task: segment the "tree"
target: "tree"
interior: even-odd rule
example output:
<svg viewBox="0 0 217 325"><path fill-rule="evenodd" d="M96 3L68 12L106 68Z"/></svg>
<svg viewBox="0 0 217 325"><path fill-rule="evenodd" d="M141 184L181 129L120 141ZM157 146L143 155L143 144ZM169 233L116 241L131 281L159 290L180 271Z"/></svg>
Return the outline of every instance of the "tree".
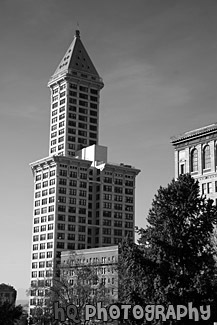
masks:
<svg viewBox="0 0 217 325"><path fill-rule="evenodd" d="M133 272L138 273L135 286L140 282L140 291L134 294L135 301L131 298L132 303L138 303L144 306L147 304L161 304L167 307L170 305L183 305L187 306L190 301L194 306L211 305L213 317L216 306L217 292L215 260L216 252L214 248L212 237L217 220L217 210L212 200L208 200L200 195L198 182L193 179L190 175L181 175L176 182L174 179L166 188L160 187L153 201L147 220L149 224L146 229L140 229L139 232L140 237L139 246L132 246L128 253L135 258L130 258L124 246L120 258L125 259L125 272L128 276L129 269ZM186 324L190 323L187 317L177 323L181 324ZM121 296L122 301L126 301L130 296L125 294ZM176 324L176 321L171 319L163 324ZM207 324L213 324L213 318L211 318ZM161 321L156 321L151 324L161 324ZM135 280L131 279L127 282L132 284ZM120 287L125 283L120 283ZM138 275L141 274L140 280Z"/></svg>
<svg viewBox="0 0 217 325"><path fill-rule="evenodd" d="M44 294L40 301L40 304L33 309L33 323L39 321L43 324L55 324L54 315L54 303L58 302L59 306L66 308L70 304L76 305L78 312L78 317L82 320L84 308L86 304L95 304L100 301L105 306L111 303L111 296L108 291L109 287L114 287L114 283L109 286L105 286L103 279L105 277L102 273L101 266L96 263L83 263L83 258L79 253L79 259L76 253L72 252L69 258L60 268L59 272L60 276L52 278L52 285L45 279L37 283L39 284L29 289L29 294L36 295L43 290Z"/></svg>
<svg viewBox="0 0 217 325"><path fill-rule="evenodd" d="M0 325L12 325L21 318L21 317L23 313L23 309L21 305L15 306L12 304L8 302L4 302L4 303L0 305Z"/></svg>

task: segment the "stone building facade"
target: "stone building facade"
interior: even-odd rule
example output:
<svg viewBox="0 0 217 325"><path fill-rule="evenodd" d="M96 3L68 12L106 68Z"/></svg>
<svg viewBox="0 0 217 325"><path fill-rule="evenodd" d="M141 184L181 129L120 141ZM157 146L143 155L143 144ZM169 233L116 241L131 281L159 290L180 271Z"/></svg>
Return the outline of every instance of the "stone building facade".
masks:
<svg viewBox="0 0 217 325"><path fill-rule="evenodd" d="M171 142L174 147L175 151L174 153L175 157L175 178L184 173L190 173L193 177L199 181L200 189L202 194L209 198L213 199L216 205L217 203L217 123L215 123L210 125L186 132L177 136L171 137Z"/></svg>

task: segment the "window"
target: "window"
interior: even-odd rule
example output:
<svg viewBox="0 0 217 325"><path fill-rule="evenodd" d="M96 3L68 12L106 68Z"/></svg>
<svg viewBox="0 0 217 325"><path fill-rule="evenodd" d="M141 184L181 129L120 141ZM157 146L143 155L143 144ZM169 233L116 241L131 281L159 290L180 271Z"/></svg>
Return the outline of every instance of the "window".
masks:
<svg viewBox="0 0 217 325"><path fill-rule="evenodd" d="M65 221L65 215L58 214L58 220L61 221Z"/></svg>
<svg viewBox="0 0 217 325"><path fill-rule="evenodd" d="M85 235L80 235L79 233L78 240L81 241L85 241Z"/></svg>
<svg viewBox="0 0 217 325"><path fill-rule="evenodd" d="M43 187L49 186L48 185L48 181L44 181L43 183Z"/></svg>
<svg viewBox="0 0 217 325"><path fill-rule="evenodd" d="M41 236L40 234L40 239L41 241L46 240L46 234L42 234Z"/></svg>
<svg viewBox="0 0 217 325"><path fill-rule="evenodd" d="M68 243L67 248L67 249L74 250L75 248L75 244L73 243ZM72 281L74 280L69 280ZM69 239L69 238L68 237L68 239Z"/></svg>
<svg viewBox="0 0 217 325"><path fill-rule="evenodd" d="M50 177L55 176L55 170L51 170L53 171L50 171Z"/></svg>
<svg viewBox="0 0 217 325"><path fill-rule="evenodd" d="M122 219L122 212L115 212L114 214L114 218L118 219Z"/></svg>
<svg viewBox="0 0 217 325"><path fill-rule="evenodd" d="M196 148L192 150L191 155L191 172L192 172L198 171L198 152Z"/></svg>
<svg viewBox="0 0 217 325"><path fill-rule="evenodd" d="M207 193L207 184L205 183L203 184L202 185L202 193L203 195Z"/></svg>
<svg viewBox="0 0 217 325"><path fill-rule="evenodd" d="M103 243L106 244L110 244L111 242L111 237L103 237ZM101 280L105 282L106 279L104 278Z"/></svg>
<svg viewBox="0 0 217 325"><path fill-rule="evenodd" d="M77 178L77 172L71 171L70 172L70 177L75 178Z"/></svg>
<svg viewBox="0 0 217 325"><path fill-rule="evenodd" d="M47 252L47 258L52 258L52 252Z"/></svg>
<svg viewBox="0 0 217 325"><path fill-rule="evenodd" d="M97 102L98 98L94 96L90 96L90 100L96 102Z"/></svg>
<svg viewBox="0 0 217 325"><path fill-rule="evenodd" d="M65 230L65 224L62 224L58 223L58 230Z"/></svg>
<svg viewBox="0 0 217 325"><path fill-rule="evenodd" d="M40 189L41 187L41 183L37 183L36 185L36 189Z"/></svg>
<svg viewBox="0 0 217 325"><path fill-rule="evenodd" d="M134 182L129 180L126 180L125 183L126 186L134 186ZM183 166L184 168L184 165ZM184 171L183 172L184 174Z"/></svg>
<svg viewBox="0 0 217 325"><path fill-rule="evenodd" d="M41 259L45 258L45 253L43 252L39 254L39 258Z"/></svg>
<svg viewBox="0 0 217 325"><path fill-rule="evenodd" d="M32 257L33 261L34 259L38 259L38 253L33 253Z"/></svg>
<svg viewBox="0 0 217 325"><path fill-rule="evenodd" d="M45 243L41 243L40 246L40 250L46 249L45 248Z"/></svg>
<svg viewBox="0 0 217 325"><path fill-rule="evenodd" d="M57 242L57 248L62 249L64 249L64 243L62 242Z"/></svg>
<svg viewBox="0 0 217 325"><path fill-rule="evenodd" d="M38 217L34 219L34 224L38 224L39 222L39 217Z"/></svg>
<svg viewBox="0 0 217 325"><path fill-rule="evenodd" d="M48 233L47 235L47 239L53 239L53 233Z"/></svg>
<svg viewBox="0 0 217 325"><path fill-rule="evenodd" d="M212 189L212 183L210 182L208 183L207 184L207 193L209 194L213 192Z"/></svg>
<svg viewBox="0 0 217 325"><path fill-rule="evenodd" d="M41 210L41 214L47 213L47 208L42 208Z"/></svg>
<svg viewBox="0 0 217 325"><path fill-rule="evenodd" d="M68 177L67 176L67 170L64 170L60 169L60 176Z"/></svg>
<svg viewBox="0 0 217 325"><path fill-rule="evenodd" d="M58 141L59 143L64 141L64 136L63 136L59 138Z"/></svg>
<svg viewBox="0 0 217 325"><path fill-rule="evenodd" d="M41 175L37 175L36 177L36 181L42 180L41 179Z"/></svg>
<svg viewBox="0 0 217 325"><path fill-rule="evenodd" d="M84 217L79 217L79 223L86 223L86 218Z"/></svg>
<svg viewBox="0 0 217 325"><path fill-rule="evenodd" d="M210 153L210 149L209 145L206 145L203 150L203 169L207 169L211 168L211 160Z"/></svg>
<svg viewBox="0 0 217 325"><path fill-rule="evenodd" d="M128 228L133 228L133 222L125 222L125 227Z"/></svg>
<svg viewBox="0 0 217 325"><path fill-rule="evenodd" d="M75 234L68 234L68 240L75 240Z"/></svg>
<svg viewBox="0 0 217 325"><path fill-rule="evenodd" d="M54 215L49 215L48 217L48 221L53 221L54 219Z"/></svg>
<svg viewBox="0 0 217 325"><path fill-rule="evenodd" d="M38 268L37 267L37 262L33 262L32 265L32 269Z"/></svg>
<svg viewBox="0 0 217 325"><path fill-rule="evenodd" d="M66 197L62 196L59 196L58 198L58 202L62 203L66 203Z"/></svg>
<svg viewBox="0 0 217 325"><path fill-rule="evenodd" d="M50 181L50 185L54 185L55 183L55 179L51 179Z"/></svg>
<svg viewBox="0 0 217 325"><path fill-rule="evenodd" d="M69 224L68 227L68 231L75 231L75 225L73 225Z"/></svg>
<svg viewBox="0 0 217 325"><path fill-rule="evenodd" d="M41 195L40 191L35 193L35 198L39 198Z"/></svg>
<svg viewBox="0 0 217 325"><path fill-rule="evenodd" d="M33 246L33 250L38 250L38 244L34 244Z"/></svg>
<svg viewBox="0 0 217 325"><path fill-rule="evenodd" d="M44 226L41 226L41 231L46 231L46 225L42 225Z"/></svg>
<svg viewBox="0 0 217 325"><path fill-rule="evenodd" d="M48 194L48 190L43 190L42 192L42 196L46 196Z"/></svg>
<svg viewBox="0 0 217 325"><path fill-rule="evenodd" d="M114 235L117 236L122 236L122 230L120 229L114 229Z"/></svg>
<svg viewBox="0 0 217 325"><path fill-rule="evenodd" d="M120 221L115 220L114 222L114 226L117 227L122 227L122 222Z"/></svg>
<svg viewBox="0 0 217 325"><path fill-rule="evenodd" d="M47 203L47 199L42 199L42 205L48 204Z"/></svg>
<svg viewBox="0 0 217 325"><path fill-rule="evenodd" d="M98 124L97 123L97 119L93 118L90 118L90 123Z"/></svg>
<svg viewBox="0 0 217 325"><path fill-rule="evenodd" d="M88 88L83 86L79 86L79 90L83 92L88 92Z"/></svg>
<svg viewBox="0 0 217 325"><path fill-rule="evenodd" d="M49 224L48 226L48 230L53 230L53 224Z"/></svg>
<svg viewBox="0 0 217 325"><path fill-rule="evenodd" d="M57 122L57 117L53 118L52 119L52 124Z"/></svg>
<svg viewBox="0 0 217 325"><path fill-rule="evenodd" d="M49 198L49 203L53 203L55 201L55 197L53 196Z"/></svg>
<svg viewBox="0 0 217 325"><path fill-rule="evenodd" d="M111 235L111 228L103 228L103 234L106 235Z"/></svg>
<svg viewBox="0 0 217 325"><path fill-rule="evenodd" d="M76 204L76 198L69 198L69 204Z"/></svg>
<svg viewBox="0 0 217 325"><path fill-rule="evenodd" d="M59 184L62 185L66 186L67 184L67 180L65 179L60 178L59 180ZM75 186L76 186L76 185L75 184Z"/></svg>
<svg viewBox="0 0 217 325"><path fill-rule="evenodd" d="M75 222L75 216L68 216L68 221L71 222Z"/></svg>
<svg viewBox="0 0 217 325"><path fill-rule="evenodd" d="M44 277L45 273L44 271L39 271L39 277Z"/></svg>

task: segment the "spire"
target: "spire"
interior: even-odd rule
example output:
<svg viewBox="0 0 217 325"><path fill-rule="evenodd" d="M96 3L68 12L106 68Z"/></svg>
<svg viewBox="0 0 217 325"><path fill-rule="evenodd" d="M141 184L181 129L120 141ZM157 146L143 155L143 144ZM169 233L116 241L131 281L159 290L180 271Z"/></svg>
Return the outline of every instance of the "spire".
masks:
<svg viewBox="0 0 217 325"><path fill-rule="evenodd" d="M73 74L79 72L86 74L90 76L90 78L95 78L102 83L102 81L98 73L87 52L80 38L80 31L77 25L77 29L75 31L75 35L73 40L71 44L62 59L55 72L51 78L48 84L49 85L54 79L58 78L64 74Z"/></svg>

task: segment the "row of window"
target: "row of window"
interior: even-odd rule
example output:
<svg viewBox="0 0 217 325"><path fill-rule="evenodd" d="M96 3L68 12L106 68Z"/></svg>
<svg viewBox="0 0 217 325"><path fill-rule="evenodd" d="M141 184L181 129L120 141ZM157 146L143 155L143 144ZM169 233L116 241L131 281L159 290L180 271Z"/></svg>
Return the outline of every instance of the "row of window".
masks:
<svg viewBox="0 0 217 325"><path fill-rule="evenodd" d="M120 211L122 210L129 211L133 212L134 210L133 204L132 206L130 205L124 205L115 203L113 204L109 202L103 202L103 208L107 209L111 209L114 208L116 210L120 210ZM100 207L98 202L96 205L96 208L99 208Z"/></svg>
<svg viewBox="0 0 217 325"><path fill-rule="evenodd" d="M203 183L202 186L202 194L209 194L213 193L213 183L211 182L207 182L209 183ZM217 192L217 181L215 181L215 192Z"/></svg>
<svg viewBox="0 0 217 325"><path fill-rule="evenodd" d="M53 238L53 233L49 233L47 234L41 234L40 236L40 240L45 240L46 240L46 236L48 240L54 239ZM34 235L33 238L33 242L38 241L39 239L39 235Z"/></svg>
<svg viewBox="0 0 217 325"><path fill-rule="evenodd" d="M115 201L122 202L123 200L127 203L133 203L134 201L133 202L133 197L124 196L120 195L113 195L112 197L112 194L103 194L103 199L106 200L110 201L114 200Z"/></svg>
<svg viewBox="0 0 217 325"><path fill-rule="evenodd" d="M76 118L78 121L88 122L87 116L77 115L77 113L71 113L69 112L68 114L68 118L71 119L73 119L73 121L69 120L68 123L69 126L76 126ZM90 111L89 123L96 124L97 124L97 118L92 118L97 116L96 112L92 111ZM64 127L65 123L63 123L65 122L60 120L65 120L65 113L59 115L59 121L61 121L59 124L59 128ZM54 124L57 123L58 120L58 116L51 118L51 122L52 124L51 129L52 129ZM82 114L88 115L88 113L87 109L79 109L79 113ZM75 111L74 109L72 110L72 109L69 111ZM56 127L53 128L56 129ZM73 122L75 123L72 123ZM91 130L91 127L90 128Z"/></svg>
<svg viewBox="0 0 217 325"><path fill-rule="evenodd" d="M47 244L45 243L41 243L40 245L36 244L33 245L33 251L38 250L38 249L43 250L47 248L48 249L52 249L53 247L53 242L48 242Z"/></svg>
<svg viewBox="0 0 217 325"><path fill-rule="evenodd" d="M48 212L54 212L54 205L51 206L37 209L34 210L34 215L38 215L47 213Z"/></svg>
<svg viewBox="0 0 217 325"><path fill-rule="evenodd" d="M51 277L52 275L52 271L50 270L46 270L48 271L40 271L36 272L38 271L33 271L32 274L32 278L43 277Z"/></svg>
<svg viewBox="0 0 217 325"><path fill-rule="evenodd" d="M32 260L38 259L39 257L39 259L52 258L53 256L53 252L51 251L47 251L49 252L44 253L46 252L34 253L32 255Z"/></svg>
<svg viewBox="0 0 217 325"><path fill-rule="evenodd" d="M202 155L202 167L203 169L207 169L211 168L211 158L210 147L211 146L207 145L203 148ZM195 172L198 171L198 151L195 147L191 152L190 156L190 160L191 172Z"/></svg>
<svg viewBox="0 0 217 325"><path fill-rule="evenodd" d="M112 217L112 213L111 211L103 210L103 217L107 217L110 218ZM123 213L121 212L114 212L114 218L117 219L122 219L123 217ZM128 220L133 220L133 214L131 213L125 213L124 216L125 214L125 219ZM96 214L96 218L99 218L99 211L97 211Z"/></svg>
<svg viewBox="0 0 217 325"><path fill-rule="evenodd" d="M38 198L42 196L47 196L49 194L54 194L55 192L55 187L51 188L50 188L48 192L48 189L47 189L40 191L35 192L35 198Z"/></svg>
<svg viewBox="0 0 217 325"><path fill-rule="evenodd" d="M55 176L55 170L51 170L50 172L45 172L41 174L36 174L35 179L37 181L48 178L50 175L50 177Z"/></svg>
<svg viewBox="0 0 217 325"><path fill-rule="evenodd" d="M41 223L44 223L48 221L49 222L54 220L54 215L48 215L48 217L46 216L42 216L41 219ZM40 222L40 218L39 217L35 217L37 218L34 218L34 224L38 224Z"/></svg>
<svg viewBox="0 0 217 325"><path fill-rule="evenodd" d="M48 230L49 231L54 229L54 225L53 224L49 224L46 226L47 225L42 225L40 228L39 226L33 227L33 232L36 233L40 231L43 231L41 232Z"/></svg>
<svg viewBox="0 0 217 325"><path fill-rule="evenodd" d="M39 267L39 268L52 267L52 261L48 261L44 262L46 261L40 261L42 262L37 263L39 262L33 262L32 265L32 269L35 269Z"/></svg>
<svg viewBox="0 0 217 325"><path fill-rule="evenodd" d="M42 186L43 188L49 186L47 185L53 186L51 185L55 185L55 179L56 178L52 179L49 181L45 181L41 183L40 181L40 183L36 183L36 189L40 189Z"/></svg>
<svg viewBox="0 0 217 325"><path fill-rule="evenodd" d="M125 184L125 186L130 186L130 187L134 186L134 182L130 180L125 180L125 182L121 179L116 179L115 177L114 182L114 184L118 185L122 185ZM104 183L108 183L112 184L113 183L113 179L110 177L104 177Z"/></svg>

